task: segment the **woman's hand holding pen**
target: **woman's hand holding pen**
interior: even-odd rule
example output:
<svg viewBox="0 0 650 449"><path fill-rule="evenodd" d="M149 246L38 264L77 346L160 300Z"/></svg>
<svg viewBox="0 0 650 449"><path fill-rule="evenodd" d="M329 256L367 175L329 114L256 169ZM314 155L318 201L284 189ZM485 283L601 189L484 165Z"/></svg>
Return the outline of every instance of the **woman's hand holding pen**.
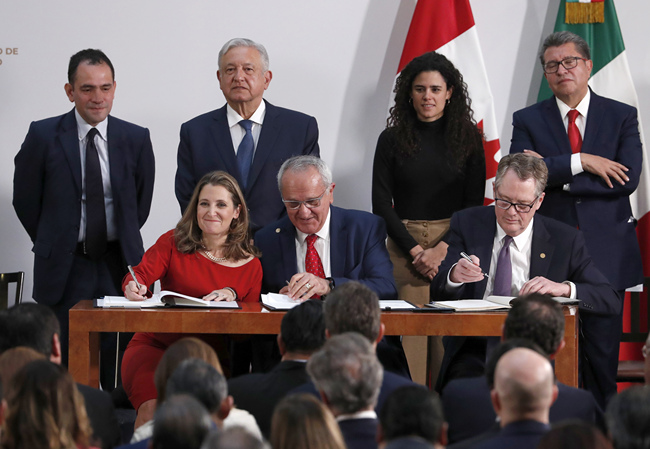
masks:
<svg viewBox="0 0 650 449"><path fill-rule="evenodd" d="M124 294L127 299L131 301L142 301L146 300L147 287L143 285L139 285L139 284L132 280L131 279L125 288Z"/></svg>
<svg viewBox="0 0 650 449"><path fill-rule="evenodd" d="M480 267L480 261L478 257L472 255L470 256L472 263L463 257L461 257L456 265L452 269L449 276L450 280L455 283L465 283L478 282L484 279L483 271Z"/></svg>

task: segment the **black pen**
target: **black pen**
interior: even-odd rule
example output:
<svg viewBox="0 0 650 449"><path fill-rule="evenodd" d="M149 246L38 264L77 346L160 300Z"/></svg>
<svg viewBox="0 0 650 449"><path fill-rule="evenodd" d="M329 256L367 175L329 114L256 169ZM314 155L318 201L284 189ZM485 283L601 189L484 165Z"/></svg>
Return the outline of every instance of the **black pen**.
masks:
<svg viewBox="0 0 650 449"><path fill-rule="evenodd" d="M469 255L464 252L461 252L460 255L465 259L471 263L480 267L479 265L475 264L475 263L471 258ZM489 278L489 275L481 269L482 274L486 277Z"/></svg>

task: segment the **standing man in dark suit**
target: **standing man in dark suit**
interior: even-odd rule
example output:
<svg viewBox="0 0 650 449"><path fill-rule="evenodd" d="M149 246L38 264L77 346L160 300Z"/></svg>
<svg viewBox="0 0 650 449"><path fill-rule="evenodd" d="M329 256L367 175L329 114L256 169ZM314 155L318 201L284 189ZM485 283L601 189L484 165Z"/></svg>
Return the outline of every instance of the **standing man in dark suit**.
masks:
<svg viewBox="0 0 650 449"><path fill-rule="evenodd" d="M125 266L138 264L144 252L140 230L148 217L153 193L155 162L148 130L108 115L111 110L116 87L113 64L101 50L88 49L71 56L65 90L70 101L75 103L75 108L66 114L32 123L25 140L15 160L13 205L18 216L34 245L34 300L52 308L60 322L63 362L67 365L68 331L68 310L80 300L107 295L121 295L121 280L127 270ZM107 368L104 363L103 374L109 374ZM110 387L104 379L104 388Z"/></svg>
<svg viewBox="0 0 650 449"><path fill-rule="evenodd" d="M251 226L253 231L281 218L285 214L279 193L275 187L275 177L282 163L291 156L303 154L319 155L317 122L314 118L298 112L274 106L261 98L272 80L272 73L269 69L269 58L264 46L248 39L236 38L227 42L219 52L217 77L227 104L221 108L199 116L182 125L178 153L178 164L175 183L176 196L183 212L198 181L205 173L215 170L223 170L235 177L243 191L251 214Z"/></svg>
<svg viewBox="0 0 650 449"><path fill-rule="evenodd" d="M616 393L616 376L620 337L622 330L623 295L626 288L637 286L643 282L642 264L629 197L637 188L642 167L642 148L638 131L637 111L634 107L599 96L590 90L588 83L592 68L589 45L579 36L566 31L552 34L545 39L539 55L545 76L554 96L513 114L513 133L510 152L524 152L543 158L550 171L545 201L539 212L583 231L587 247L596 265L620 295L617 313L606 316L581 315L581 322L590 321L585 339L600 339L601 352L592 354L592 364L600 367L596 373L587 366L583 366L582 377L584 386L595 394L596 398L603 407L610 396Z"/></svg>
<svg viewBox="0 0 650 449"><path fill-rule="evenodd" d="M544 191L548 171L542 159L522 154L512 154L503 157L499 163L494 185L495 205L467 209L453 215L450 226L448 254L432 284L432 296L434 300L470 298L484 298L490 295L514 296L535 293L578 299L581 317L595 315L611 315L619 312L619 299L615 291L596 267L589 256L581 233L574 228L536 213L545 197ZM450 378L482 375L486 356L486 339L478 337L444 337L445 351L438 386L440 390ZM592 354L601 352L600 344L608 335L587 339L589 322L583 319L580 340L583 364L592 363ZM470 253L473 263L461 257L460 252ZM603 367L592 367L596 372Z"/></svg>

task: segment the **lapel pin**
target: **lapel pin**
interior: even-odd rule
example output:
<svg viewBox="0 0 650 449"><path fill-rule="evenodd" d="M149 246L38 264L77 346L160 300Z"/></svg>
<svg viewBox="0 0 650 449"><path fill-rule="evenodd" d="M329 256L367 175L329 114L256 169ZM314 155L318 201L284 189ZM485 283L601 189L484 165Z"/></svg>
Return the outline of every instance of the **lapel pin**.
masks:
<svg viewBox="0 0 650 449"><path fill-rule="evenodd" d="M279 234L281 231L281 229L280 228L276 228L275 232Z"/></svg>
<svg viewBox="0 0 650 449"><path fill-rule="evenodd" d="M546 254L544 253L540 253L540 258L544 259L546 256Z"/></svg>

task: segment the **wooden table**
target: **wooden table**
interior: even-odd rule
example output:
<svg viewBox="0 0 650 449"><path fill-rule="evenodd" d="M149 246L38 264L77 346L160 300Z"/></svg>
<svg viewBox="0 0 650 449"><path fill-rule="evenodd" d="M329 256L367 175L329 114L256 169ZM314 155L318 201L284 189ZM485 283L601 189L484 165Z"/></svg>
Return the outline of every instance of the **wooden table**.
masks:
<svg viewBox="0 0 650 449"><path fill-rule="evenodd" d="M69 371L77 382L95 387L99 386L99 332L157 332L235 334L278 334L284 312L266 312L259 303L242 303L242 310L197 309L185 308L155 309L108 309L94 308L92 301L85 300L78 303L69 311ZM382 321L385 325L387 335L422 335L487 336L500 336L502 325L506 316L505 312L459 313L420 313L391 311L382 313ZM578 386L578 329L577 306L564 306L566 347L558 355L555 365L557 380L571 386Z"/></svg>

